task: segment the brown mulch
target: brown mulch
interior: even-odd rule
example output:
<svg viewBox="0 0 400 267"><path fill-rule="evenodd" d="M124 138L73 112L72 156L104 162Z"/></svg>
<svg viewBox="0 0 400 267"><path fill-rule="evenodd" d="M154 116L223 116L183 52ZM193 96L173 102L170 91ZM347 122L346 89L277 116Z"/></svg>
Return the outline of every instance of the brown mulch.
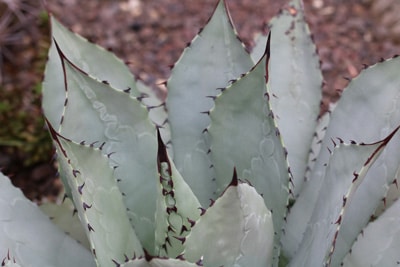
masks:
<svg viewBox="0 0 400 267"><path fill-rule="evenodd" d="M205 23L213 10L216 0L191 1L167 0L142 1L138 0L115 1L109 0L90 1L68 0L47 0L47 8L60 20L69 27L92 41L112 50L127 63L135 75L149 84L154 86L169 78L170 66L176 62L185 46ZM338 98L341 90L345 87L349 79L355 76L367 65L371 65L383 58L389 58L400 52L400 3L395 0L304 0L307 18L321 57L321 64L326 84L324 88L325 104ZM15 90L21 87L28 91L22 106L36 116L41 116L37 102L31 101L29 91L40 81L43 62L43 52L48 41L48 29L42 27L34 32L37 36L33 38L32 31L22 31L24 43L11 48L12 60L5 59L2 68L2 90ZM0 167L4 165L4 171L13 174L13 182L22 188L31 199L38 199L42 196L56 195L60 183L54 179L55 173L50 153L47 161L39 162L27 167L19 163L23 155L14 156L7 148L0 148ZM263 30L265 23L271 19L287 1L261 0L227 0L231 14L241 38L250 48L253 44L253 36ZM0 120L0 125L8 122ZM33 22L30 27L36 27ZM38 65L42 67L31 68Z"/></svg>

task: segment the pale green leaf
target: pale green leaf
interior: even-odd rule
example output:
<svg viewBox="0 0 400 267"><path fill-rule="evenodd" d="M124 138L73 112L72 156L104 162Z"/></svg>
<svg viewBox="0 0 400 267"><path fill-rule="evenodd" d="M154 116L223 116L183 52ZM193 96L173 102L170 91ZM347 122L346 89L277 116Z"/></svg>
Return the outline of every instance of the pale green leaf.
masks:
<svg viewBox="0 0 400 267"><path fill-rule="evenodd" d="M335 148L330 158L319 194L317 202L300 245L293 242L293 245L299 245L295 255L291 262L291 266L325 266L325 264L337 266L343 258L333 257L334 251L342 245L336 242L338 236L342 230L347 231L345 218L361 215L349 212L349 207L354 205L353 200L358 188L363 188L365 177L369 169L381 153L395 133L393 133L383 141L369 145L359 145L353 144L349 145L341 144ZM350 246L361 231L365 225L351 225L353 231L345 234ZM290 231L285 238L291 239ZM368 202L368 197L363 201Z"/></svg>
<svg viewBox="0 0 400 267"><path fill-rule="evenodd" d="M151 252L154 248L154 214L156 207L156 180L157 172L155 163L157 146L154 127L149 119L149 115L145 107L134 96L141 96L137 89L134 79L125 65L111 53L70 32L52 17L52 29L53 41L49 53L49 59L46 67L45 78L43 85L43 108L46 116L55 129L63 135L77 142L85 141L88 143L109 141L104 149L105 154L116 153L112 160L119 168L116 172L116 177L122 181L119 185L127 197L123 198L129 210L129 215L134 225L139 228L138 234L144 245ZM60 170L61 178L64 182L67 195L71 194L61 165ZM137 194L131 193L140 184L145 184Z"/></svg>
<svg viewBox="0 0 400 267"><path fill-rule="evenodd" d="M58 149L61 153L59 159L60 164L64 165L64 169L68 172L68 180L72 193L73 198L79 217L88 237L92 251L99 266L109 266L112 260L122 261L127 257L141 256L144 253L140 243L129 221L123 199L114 176L114 170L109 166L108 157L102 154L101 149L97 149L92 146L87 146L70 141L58 135L54 130L50 128L53 138Z"/></svg>
<svg viewBox="0 0 400 267"><path fill-rule="evenodd" d="M159 259L155 258L150 261L150 267L197 267L202 266L195 263L192 263L185 261L177 259Z"/></svg>
<svg viewBox="0 0 400 267"><path fill-rule="evenodd" d="M326 129L329 124L330 115L329 111L319 118L317 126L314 137L312 141L308 162L308 166L307 170L305 174L305 179L308 179L315 164L316 159L320 152L322 139L323 139ZM297 224L296 221L291 220L286 222L285 227L285 231L286 235L281 238L283 252L288 258L292 258L297 249L302 237L297 235L301 230L296 228ZM300 216L302 211L299 209L298 211Z"/></svg>
<svg viewBox="0 0 400 267"><path fill-rule="evenodd" d="M68 171L64 169L63 165L58 165L58 170L61 182L62 182L64 189L65 194L68 198L72 199L72 194L70 186L69 188L68 179ZM58 158L59 153L62 153L56 149L56 155Z"/></svg>
<svg viewBox="0 0 400 267"><path fill-rule="evenodd" d="M358 237L358 238L352 248L351 252L345 257L343 267L363 267L367 266L371 267L392 266L397 266L400 261L400 201L397 201L377 219L369 224Z"/></svg>
<svg viewBox="0 0 400 267"><path fill-rule="evenodd" d="M77 213L75 211L75 207L70 198L65 198L61 204L54 203L50 202L44 203L39 206L43 213L45 213L55 225L56 225L63 231L84 246L85 248L90 249L90 245L86 235L85 230L82 226Z"/></svg>
<svg viewBox="0 0 400 267"><path fill-rule="evenodd" d="M174 163L170 159L165 147L160 138L159 140L158 162L159 170L159 178L157 210L155 219L156 223L155 241L157 256L164 257L175 258L182 253L184 248L180 239L184 238L190 231L192 226L191 223L197 220L200 216L200 204L190 188L183 179L175 167Z"/></svg>
<svg viewBox="0 0 400 267"><path fill-rule="evenodd" d="M228 267L233 266L240 267L263 267L271 265L273 258L274 230L271 213L265 205L263 199L252 186L244 183L237 184L237 180L234 179L232 185L228 187L221 197L217 199L213 205L209 207L206 211L195 224L191 232L187 237L184 243L185 246L184 257L191 262L196 262L202 259L204 266L213 267L224 266Z"/></svg>
<svg viewBox="0 0 400 267"><path fill-rule="evenodd" d="M207 137L203 132L210 122L209 117L201 112L208 112L213 106L212 97L218 94L217 88L226 87L229 81L235 79L250 69L252 64L250 57L237 37L225 5L225 1L220 0L212 16L205 27L199 33L184 51L181 57L172 70L171 76L167 83L168 91L168 96L166 101L171 131L174 161L178 169L200 201L201 205L207 205L210 198L216 198L212 181L213 173L210 167L211 163L207 154L209 147Z"/></svg>
<svg viewBox="0 0 400 267"><path fill-rule="evenodd" d="M2 257L10 256L11 264L15 261L20 265L26 267L51 267L55 266L60 267L69 267L73 266L92 267L96 265L90 252L54 225L40 210L36 205L25 198L21 191L13 186L7 177L0 173L0 253Z"/></svg>
<svg viewBox="0 0 400 267"><path fill-rule="evenodd" d="M334 146L332 140L336 141L340 138L347 142L354 139L358 143L373 143L384 138L400 124L400 76L398 72L400 65L400 58L394 58L375 65L361 72L359 76L350 82L348 86L343 92L341 97L331 114L330 121L316 162L308 181L304 185L299 197L288 215L288 222L293 222L286 227L287 231L292 233L292 242L299 244L315 207L320 190L324 180L325 166L330 155L328 150ZM353 217L353 222L346 225L366 225L369 218L386 194L387 186L392 183L400 163L400 138L395 137L383 154L371 168L364 181L366 185L361 188L355 197L354 206L350 207L350 214L360 214Z"/></svg>
<svg viewBox="0 0 400 267"><path fill-rule="evenodd" d="M253 185L259 194L263 196L266 206L273 211L274 228L276 232L275 236L276 260L279 253L279 242L283 221L285 216L289 193L288 187L289 181L289 176L285 152L269 106L265 81L267 58L265 54L258 64L248 73L228 87L215 99L215 107L211 110L210 115L212 122L208 131L210 135L211 149L211 156L216 176L217 192L221 193L229 183L232 169L236 168L240 179L247 180Z"/></svg>
<svg viewBox="0 0 400 267"><path fill-rule="evenodd" d="M400 165L399 168L396 174L396 176L393 183L388 186L387 187L387 192L384 199L381 202L377 209L375 210L374 215L376 217L380 216L386 209L390 208L392 204L396 202L400 197L400 190L398 182L399 181L400 169Z"/></svg>
<svg viewBox="0 0 400 267"><path fill-rule="evenodd" d="M148 261L144 258L140 258L142 259L134 259L120 265L120 267L197 267L201 266L195 263L191 263L183 260L176 259L172 259L154 258L149 261Z"/></svg>
<svg viewBox="0 0 400 267"><path fill-rule="evenodd" d="M91 43L82 37L76 34L71 32L66 28L51 15L52 42L46 67L43 85L43 108L47 118L57 131L58 130L63 109L66 93L64 87L64 80L61 74L63 71L60 59L57 52L54 41L56 41L60 49L64 52L65 56L77 66L94 77L101 81L107 81L114 87L121 90L130 88L132 95L139 96L135 81L133 76L126 65L112 53L99 46Z"/></svg>
<svg viewBox="0 0 400 267"><path fill-rule="evenodd" d="M2 265L0 266L5 267L21 267L16 261L16 260L12 258L13 257L8 254L1 262Z"/></svg>
<svg viewBox="0 0 400 267"><path fill-rule="evenodd" d="M170 153L172 153L172 148L169 144L171 138L170 127L168 121L168 116L165 104L156 91L139 80L136 81L137 87L143 98L141 102L148 107L149 111L149 116L152 122L156 125L160 126L159 130L164 143L167 144L167 147Z"/></svg>
<svg viewBox="0 0 400 267"><path fill-rule="evenodd" d="M137 259L133 259L123 263L122 262L118 264L121 264L120 267L151 267L151 266L147 260L143 257L144 258Z"/></svg>
<svg viewBox="0 0 400 267"><path fill-rule="evenodd" d="M157 143L155 126L150 120L145 106L126 92L116 90L107 84L99 82L72 65L67 59L63 57L64 73L67 83L68 100L65 107L62 124L60 128L60 134L79 143L83 141L88 144L105 142L102 152L107 155L113 154L110 159L111 166L119 166L115 171L115 178L119 180L118 186L124 194L124 203L129 210L128 214L144 247L151 253L154 248L154 215L156 207L157 165L156 166Z"/></svg>
<svg viewBox="0 0 400 267"><path fill-rule="evenodd" d="M268 89L270 93L270 104L276 118L276 123L281 133L284 144L288 151L288 159L293 177L293 192L295 196L300 192L305 176L308 164L309 150L317 123L317 119L320 112L320 104L322 96L322 83L323 79L320 67L319 58L316 52L316 48L311 37L311 34L305 19L304 9L300 0L293 0L288 3L284 9L269 23L271 34L271 55L269 69ZM260 36L252 56L258 61L264 50L267 40L267 36Z"/></svg>
<svg viewBox="0 0 400 267"><path fill-rule="evenodd" d="M317 119L317 124L310 148L308 159L308 162L304 179L306 181L308 180L312 170L315 164L316 159L320 152L321 148L321 144L325 134L327 128L329 124L330 116L330 112L327 112Z"/></svg>

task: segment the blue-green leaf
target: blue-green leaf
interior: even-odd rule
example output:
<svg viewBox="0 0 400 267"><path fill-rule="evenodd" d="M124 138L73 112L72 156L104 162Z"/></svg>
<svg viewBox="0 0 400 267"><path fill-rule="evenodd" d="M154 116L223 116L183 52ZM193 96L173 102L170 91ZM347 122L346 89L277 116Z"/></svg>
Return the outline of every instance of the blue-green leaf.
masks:
<svg viewBox="0 0 400 267"><path fill-rule="evenodd" d="M377 219L369 224L358 237L349 254L345 258L343 264L344 267L360 267L369 266L373 267L388 266L395 266L399 264L400 260L399 250L400 246L400 201L398 200Z"/></svg>
<svg viewBox="0 0 400 267"><path fill-rule="evenodd" d="M131 95L140 96L133 76L126 65L112 53L99 46L91 43L82 37L76 34L71 32L61 24L51 15L52 43L49 53L49 58L46 66L45 77L43 84L43 108L47 118L57 131L59 127L66 95L64 89L64 78L59 74L63 72L61 61L58 55L57 49L54 40L58 43L59 47L63 52L74 64L100 81L107 81L114 87L122 90L130 88Z"/></svg>
<svg viewBox="0 0 400 267"><path fill-rule="evenodd" d="M250 57L237 37L225 5L225 1L220 0L212 16L205 27L198 34L184 51L181 57L172 70L171 76L167 83L168 90L167 105L171 130L173 153L173 158L177 168L194 192L202 205L207 205L210 198L215 198L214 191L215 187L212 181L213 173L210 167L211 163L207 152L209 148L207 137L203 132L210 122L209 117L205 113L209 111L213 105L212 97L218 94L217 88L225 87L231 79L235 79L250 69L252 64Z"/></svg>
<svg viewBox="0 0 400 267"><path fill-rule="evenodd" d="M147 261L144 257L140 259L134 259L120 265L120 267L197 267L202 266L195 263L191 263L183 260L178 259L174 259L154 258L149 260L151 261Z"/></svg>
<svg viewBox="0 0 400 267"><path fill-rule="evenodd" d="M316 52L316 48L311 37L311 34L305 19L304 9L300 0L293 0L288 3L284 9L269 23L271 34L271 55L269 69L268 87L270 94L270 103L285 146L288 151L288 159L293 177L293 193L296 197L301 190L308 164L309 151L317 123L317 119L320 112L320 104L322 96L322 83L323 79L320 67L319 58ZM267 41L267 36L260 36L252 56L258 60L261 56Z"/></svg>
<svg viewBox="0 0 400 267"><path fill-rule="evenodd" d="M85 232L85 229L83 228L78 215L75 211L76 211L71 199L66 197L61 204L51 202L43 203L39 206L42 212L43 212L50 218L52 222L56 225L63 231L76 240L86 248L90 250L90 245Z"/></svg>
<svg viewBox="0 0 400 267"><path fill-rule="evenodd" d="M308 181L304 185L299 197L288 215L287 232L292 232L291 242L299 244L315 207L320 190L324 181L325 165L328 161L329 153L334 145L332 140L336 141L343 140L347 142L354 140L358 143L373 143L384 138L392 132L400 123L400 76L398 72L400 65L400 58L394 58L375 65L361 72L359 76L350 82L348 86L344 91L336 106L331 113L330 122L321 146L321 150ZM400 139L395 137L383 154L371 168L364 181L366 185L360 188L354 200L354 206L350 207L350 214L360 214L351 218L354 225L366 225L370 217L385 195L388 185L392 183L400 163Z"/></svg>
<svg viewBox="0 0 400 267"><path fill-rule="evenodd" d="M156 208L157 168L156 160L157 152L157 142L155 126L150 120L147 108L136 98L125 92L114 89L108 84L97 81L70 62L60 50L66 82L67 99L60 129L60 134L78 143L83 142L90 144L98 142L100 144L105 143L102 152L106 155L110 155L110 165L119 167L115 170L115 178L120 181L118 185L124 196L124 202L128 210L128 214L144 247L149 251L153 253L154 245L154 215ZM64 177L65 170L61 173ZM63 165L59 168L63 171Z"/></svg>
<svg viewBox="0 0 400 267"><path fill-rule="evenodd" d="M164 257L175 258L183 252L184 247L181 241L191 231L192 223L200 217L200 211L201 205L190 188L183 179L175 167L169 156L161 138L159 138L158 162L159 174L159 180L157 210L155 218L156 224L155 241L157 256Z"/></svg>
<svg viewBox="0 0 400 267"><path fill-rule="evenodd" d="M49 125L51 133L57 147L60 152L59 163L63 165L68 175L67 179L72 192L72 197L79 215L82 224L88 237L92 251L96 261L99 266L109 266L112 260L122 261L127 257L142 256L144 253L141 245L130 223L120 190L114 177L114 170L109 165L108 157L101 152L102 146L95 148L91 145L87 145L79 144L64 138L57 134L53 128Z"/></svg>
<svg viewBox="0 0 400 267"><path fill-rule="evenodd" d="M202 260L204 266L213 267L224 266L229 267L233 266L242 267L261 267L270 266L273 260L274 230L271 211L265 206L263 198L259 195L253 187L245 183L238 183L235 173L234 178L231 185L227 188L223 195L219 198L211 205L194 225L191 232L187 237L184 243L185 246L184 257L191 262L195 262Z"/></svg>
<svg viewBox="0 0 400 267"><path fill-rule="evenodd" d="M229 183L231 170L236 167L239 179L247 180L252 184L259 194L263 196L266 205L273 213L275 236L276 260L279 254L279 241L289 195L289 174L286 159L285 151L282 145L278 129L276 127L272 112L269 107L266 83L267 54L260 61L252 70L225 89L215 100L215 107L211 110L210 115L212 121L208 131L210 136L211 148L210 152L216 176L217 192L221 193Z"/></svg>
<svg viewBox="0 0 400 267"><path fill-rule="evenodd" d="M344 231L348 241L346 245L351 247L351 245L364 226L363 224L350 224L352 232L348 232L349 226L346 218L353 216L360 216L360 214L355 215L351 213L349 208L354 205L353 200L359 189L365 186L364 181L366 174L372 165L380 155L395 133L394 132L382 141L371 145L359 145L353 144L349 145L341 144L335 148L330 158L323 181L316 205L301 242L291 263L291 266L323 266L328 265L337 266L342 260L345 255L340 258L334 255L335 250L339 248L342 244L337 243L339 234ZM291 239L291 233L289 232L286 238ZM365 198L364 202L370 202L369 198ZM294 241L292 245L298 245ZM351 241L351 236L355 237Z"/></svg>
<svg viewBox="0 0 400 267"><path fill-rule="evenodd" d="M13 186L7 177L0 173L0 258L10 256L9 266L13 266L14 259L17 264L26 267L49 266L66 267L77 266L88 267L92 267L96 266L92 256L90 252L54 225L45 214L44 215L36 205L25 198L21 191Z"/></svg>

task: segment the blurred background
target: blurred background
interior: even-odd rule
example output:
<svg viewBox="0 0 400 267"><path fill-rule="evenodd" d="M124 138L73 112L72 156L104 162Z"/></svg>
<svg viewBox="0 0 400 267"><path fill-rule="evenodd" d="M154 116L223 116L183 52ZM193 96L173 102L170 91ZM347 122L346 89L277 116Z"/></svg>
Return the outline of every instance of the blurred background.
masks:
<svg viewBox="0 0 400 267"><path fill-rule="evenodd" d="M92 41L113 51L128 64L134 75L156 89L166 90L159 85L169 77L170 67L175 63L186 45L206 22L215 7L217 0L126 0L122 1L102 0L49 0L45 1L33 0L0 0L0 170L11 177L14 184L21 188L30 199L40 201L43 197L52 199L60 192L61 184L57 177L51 141L44 127L44 121L40 105L42 77L47 57L47 50L50 44L49 11L66 26ZM400 53L400 0L304 0L306 14L321 60L321 65L325 81L324 90L324 109L331 102L337 100L346 84L365 67ZM234 23L242 40L250 51L254 43L254 36L259 33L268 31L267 22L289 1L283 0L227 0Z"/></svg>

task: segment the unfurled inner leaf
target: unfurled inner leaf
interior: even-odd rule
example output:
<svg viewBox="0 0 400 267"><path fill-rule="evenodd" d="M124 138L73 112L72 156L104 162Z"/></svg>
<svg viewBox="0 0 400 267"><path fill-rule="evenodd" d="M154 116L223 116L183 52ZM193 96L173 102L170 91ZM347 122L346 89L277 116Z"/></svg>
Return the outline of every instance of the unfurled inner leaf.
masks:
<svg viewBox="0 0 400 267"><path fill-rule="evenodd" d="M176 169L174 164L170 159L166 149L159 136L158 164L159 170L159 179L160 183L158 193L158 197L156 219L156 231L155 235L156 251L158 255L162 257L167 256L170 258L175 258L182 253L184 248L181 239L187 236L192 227L192 223L196 221L200 216L200 211L201 205L189 187Z"/></svg>
<svg viewBox="0 0 400 267"><path fill-rule="evenodd" d="M221 193L230 181L230 170L236 167L239 179L247 180L252 184L259 194L263 196L266 205L273 213L276 250L274 254L277 261L279 253L279 241L289 195L288 185L290 181L285 152L269 106L266 82L267 54L260 61L251 71L222 91L215 100L215 107L210 111L211 125L208 131L210 138L211 148L210 152L216 176L217 192Z"/></svg>
<svg viewBox="0 0 400 267"><path fill-rule="evenodd" d="M218 88L226 87L229 81L235 79L250 69L252 65L250 57L237 37L225 5L225 1L220 0L212 16L205 27L198 34L184 51L181 57L172 70L171 76L167 83L168 95L166 103L170 122L173 151L173 158L177 168L194 192L203 206L207 205L210 198L215 199L215 184L211 181L214 177L208 154L209 146L207 137L203 132L210 122L207 113L213 105L213 97L219 93Z"/></svg>

